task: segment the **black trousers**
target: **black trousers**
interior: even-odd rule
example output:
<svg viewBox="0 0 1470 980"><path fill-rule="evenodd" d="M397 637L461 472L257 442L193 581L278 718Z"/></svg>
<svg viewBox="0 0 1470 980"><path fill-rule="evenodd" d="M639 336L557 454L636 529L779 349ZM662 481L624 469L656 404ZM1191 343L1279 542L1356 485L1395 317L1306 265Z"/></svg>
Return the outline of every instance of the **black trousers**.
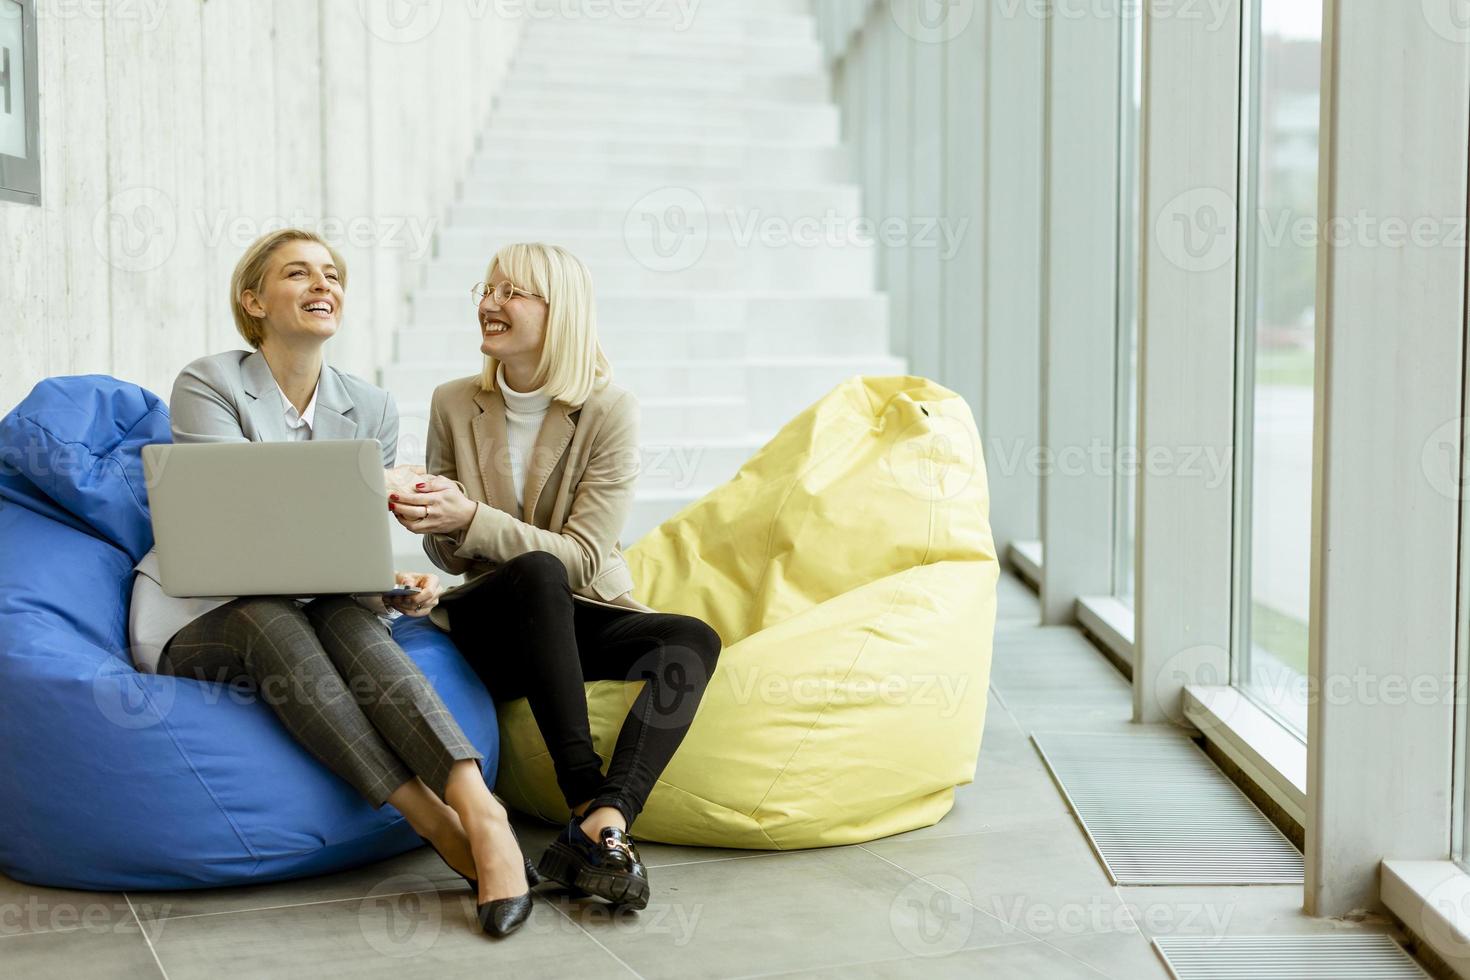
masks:
<svg viewBox="0 0 1470 980"><path fill-rule="evenodd" d="M608 805L620 809L630 827L689 728L714 669L721 645L719 635L703 621L689 616L608 608L574 601L563 563L550 553L536 551L515 557L445 603L452 639L498 701L526 697L554 764L559 787L570 809L590 800L593 808ZM591 736L584 682L603 679L647 682L633 700L604 776Z"/></svg>

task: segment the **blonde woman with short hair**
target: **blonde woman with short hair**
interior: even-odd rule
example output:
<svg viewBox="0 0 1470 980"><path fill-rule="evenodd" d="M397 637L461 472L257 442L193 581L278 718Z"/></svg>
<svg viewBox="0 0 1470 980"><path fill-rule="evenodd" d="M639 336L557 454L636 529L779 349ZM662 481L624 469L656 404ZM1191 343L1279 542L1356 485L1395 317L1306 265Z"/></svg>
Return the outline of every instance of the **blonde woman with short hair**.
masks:
<svg viewBox="0 0 1470 980"><path fill-rule="evenodd" d="M481 755L465 736L436 692L379 617L385 600L355 601L345 596L322 596L305 603L289 597L256 596L217 600L168 597L162 590L154 551L138 564L129 622L138 669L215 682L251 679L294 738L376 807L389 802L476 889L484 931L500 936L516 928L530 912L528 869L502 806L493 797L480 774ZM173 388L169 410L176 443L377 439L387 468L394 466L399 424L396 406L387 392L325 364L322 346L340 329L347 279L346 263L325 241L310 232L288 229L261 237L240 259L231 282L231 304L236 325L252 351L231 351L195 360L182 371ZM419 592L385 601L409 616L428 616L442 592L437 576L399 572L396 581Z"/></svg>
<svg viewBox="0 0 1470 980"><path fill-rule="evenodd" d="M611 369L598 344L592 281L585 265L563 248L540 244L515 244L500 250L472 291L477 311L481 373L441 385L433 394L425 481L393 502L400 524L425 536L425 549L437 566L468 581L445 594L433 614L499 701L527 697L551 756L570 819L539 861L542 875L616 903L642 909L649 899L648 876L628 831L686 733L716 664L721 642L715 630L696 618L655 612L631 599L634 583L617 541L631 507L639 465L636 400L611 381ZM584 682L598 679L646 681L621 728L605 776L591 737Z"/></svg>

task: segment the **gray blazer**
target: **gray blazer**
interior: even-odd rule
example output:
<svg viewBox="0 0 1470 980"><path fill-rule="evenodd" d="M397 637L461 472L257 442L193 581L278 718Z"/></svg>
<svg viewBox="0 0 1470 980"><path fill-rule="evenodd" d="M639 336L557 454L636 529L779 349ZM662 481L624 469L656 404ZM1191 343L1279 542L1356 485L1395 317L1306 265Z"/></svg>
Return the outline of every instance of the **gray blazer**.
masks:
<svg viewBox="0 0 1470 980"><path fill-rule="evenodd" d="M177 378L170 399L170 418L175 443L287 441L288 437L276 382L262 353L236 350L201 358L188 364ZM381 443L385 469L395 464L400 418L391 393L324 364L316 396L317 400L312 436L313 440L376 439Z"/></svg>
<svg viewBox="0 0 1470 980"><path fill-rule="evenodd" d="M171 427L175 443L261 442L288 441L281 396L263 354L236 350L201 358L187 365L175 382L170 399ZM324 364L318 385L312 439L376 439L381 443L385 468L394 466L399 428L398 410L390 393ZM154 673L163 648L172 636L194 619L231 600L169 597L162 591L155 550L150 550L136 566L129 620L132 660L139 669Z"/></svg>

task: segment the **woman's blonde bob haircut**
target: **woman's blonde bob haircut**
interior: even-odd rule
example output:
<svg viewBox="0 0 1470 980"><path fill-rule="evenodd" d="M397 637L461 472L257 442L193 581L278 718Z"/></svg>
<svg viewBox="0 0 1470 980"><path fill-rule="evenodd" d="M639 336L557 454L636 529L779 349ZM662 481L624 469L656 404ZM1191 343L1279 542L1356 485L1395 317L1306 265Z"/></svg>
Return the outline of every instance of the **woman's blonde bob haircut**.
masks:
<svg viewBox="0 0 1470 980"><path fill-rule="evenodd" d="M335 249L315 233L301 229L289 228L265 234L256 240L246 251L237 264L231 279L230 296L231 309L238 332L252 348L258 349L264 338L264 320L248 314L243 304L244 293L248 291L257 295L261 292L272 257L277 249L290 242L303 241L319 244L328 251L337 270L341 286L345 290L347 283L347 270L345 262Z"/></svg>
<svg viewBox="0 0 1470 980"><path fill-rule="evenodd" d="M576 408L581 406L593 392L611 381L612 369L599 345L592 278L584 263L562 247L537 243L518 243L503 247L493 258L485 275L488 283L498 270L512 284L546 298L548 313L542 352L533 381L533 388L545 388L547 396ZM481 378L482 387L488 391L496 390L499 359L486 355Z"/></svg>

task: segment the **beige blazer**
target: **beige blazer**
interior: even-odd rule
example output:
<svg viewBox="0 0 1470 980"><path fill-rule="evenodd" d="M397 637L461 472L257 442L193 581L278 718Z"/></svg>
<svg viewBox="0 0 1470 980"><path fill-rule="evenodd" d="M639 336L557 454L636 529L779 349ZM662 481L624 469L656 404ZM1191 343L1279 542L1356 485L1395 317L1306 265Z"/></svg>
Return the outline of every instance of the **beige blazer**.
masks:
<svg viewBox="0 0 1470 980"><path fill-rule="evenodd" d="M601 605L653 611L632 598L633 580L617 540L631 509L639 466L637 401L629 391L610 383L595 391L579 409L556 400L551 403L526 466L523 507L517 512L503 400L498 391L484 391L478 375L445 383L433 392L426 450L426 469L460 483L468 497L479 502L470 526L458 534L425 534L424 547L433 564L448 573L466 575L465 584L445 592L447 599L510 558L539 549L562 559L575 599ZM441 606L430 614L436 625L447 629L448 617Z"/></svg>

